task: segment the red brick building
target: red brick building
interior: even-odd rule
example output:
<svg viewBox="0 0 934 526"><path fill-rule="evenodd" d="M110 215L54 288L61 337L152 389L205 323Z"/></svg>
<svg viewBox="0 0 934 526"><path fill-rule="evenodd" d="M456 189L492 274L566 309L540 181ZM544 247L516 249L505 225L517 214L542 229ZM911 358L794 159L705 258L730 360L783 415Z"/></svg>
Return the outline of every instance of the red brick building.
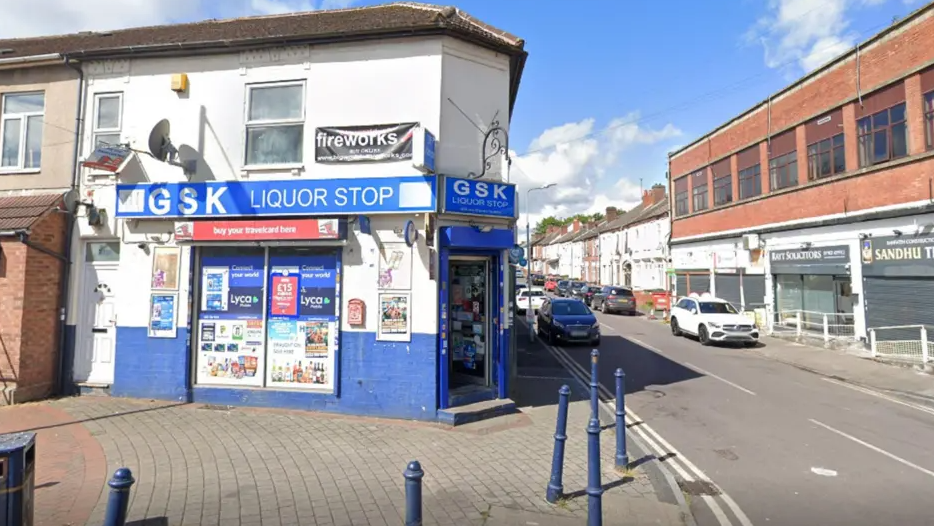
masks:
<svg viewBox="0 0 934 526"><path fill-rule="evenodd" d="M678 294L708 291L763 315L771 323L780 325L793 313L804 320L804 331L828 322L855 340L868 339L871 328L914 324L918 327L898 337L919 340L920 325L934 322L934 302L919 300L934 295L934 128L934 5L929 4L676 152L670 154L671 252Z"/></svg>

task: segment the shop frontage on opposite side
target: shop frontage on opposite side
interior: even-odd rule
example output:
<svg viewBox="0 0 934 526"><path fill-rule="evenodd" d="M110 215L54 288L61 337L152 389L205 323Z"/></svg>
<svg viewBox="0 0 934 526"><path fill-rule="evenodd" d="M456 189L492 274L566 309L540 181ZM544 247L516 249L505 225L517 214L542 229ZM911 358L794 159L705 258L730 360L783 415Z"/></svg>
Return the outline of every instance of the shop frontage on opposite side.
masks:
<svg viewBox="0 0 934 526"><path fill-rule="evenodd" d="M777 322L792 326L800 319L802 330L819 333L824 333L824 317L829 318L827 322L832 327L854 327L854 313L858 299L852 291L850 245L813 246L803 245L798 248L775 250L769 250L770 273L774 289L774 305Z"/></svg>
<svg viewBox="0 0 934 526"><path fill-rule="evenodd" d="M934 338L934 243L934 235L929 234L903 235L880 237L865 237L860 240L860 258L862 266L865 312L872 350L887 358L919 363L926 359L930 363Z"/></svg>
<svg viewBox="0 0 934 526"><path fill-rule="evenodd" d="M135 231L160 232L150 237L169 241L151 246L151 263L143 249L123 244L117 271L118 280L142 293L119 297L121 321L116 326L113 395L181 400L222 405L251 405L430 420L437 419L437 290L423 228L437 209L437 176L417 176L316 180L281 180L117 185L116 217ZM144 311L146 323L135 322Z"/></svg>
<svg viewBox="0 0 934 526"><path fill-rule="evenodd" d="M517 210L515 185L486 180L445 177L442 190L438 235L439 296L438 308L440 325L438 335L439 419L451 423L483 417L482 412L508 412L515 408L508 398L511 369L514 362L510 289L514 274L511 269L509 255L516 245L514 226ZM498 399L499 403L477 404Z"/></svg>

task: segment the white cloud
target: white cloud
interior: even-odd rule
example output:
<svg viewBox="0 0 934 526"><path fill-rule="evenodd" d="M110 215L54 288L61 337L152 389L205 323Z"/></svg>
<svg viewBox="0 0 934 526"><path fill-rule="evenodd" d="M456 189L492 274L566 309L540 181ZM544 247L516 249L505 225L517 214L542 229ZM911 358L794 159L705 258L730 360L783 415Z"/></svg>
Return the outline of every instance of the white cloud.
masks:
<svg viewBox="0 0 934 526"><path fill-rule="evenodd" d="M2 15L0 19L0 39L65 34L86 31L108 30L192 21L215 17L227 17L280 14L318 9L333 9L349 7L355 0L226 0L222 2L213 0L163 0L156 2L149 0L84 0L77 2L70 0L2 0Z"/></svg>
<svg viewBox="0 0 934 526"><path fill-rule="evenodd" d="M884 4L889 0L824 0L817 2L810 0L769 0L768 14L760 19L746 34L746 40L763 45L766 65L771 68L785 68L794 65L805 71L811 71L853 47L860 36L850 27L853 13L860 9Z"/></svg>
<svg viewBox="0 0 934 526"><path fill-rule="evenodd" d="M531 210L528 220L532 226L546 216L566 217L580 213L604 212L607 206L612 206L627 209L637 205L641 199L638 177L643 174L627 171L625 176L618 176L625 165L626 153L635 147L646 147L664 143L683 134L671 123L656 129L642 127L638 121L638 111L622 117L614 119L604 128L597 129L595 119L591 118L550 128L531 141L528 154L520 156L514 151L511 178L518 186L520 206L519 224L521 233L527 219L527 209ZM597 189L600 177L618 177L609 191ZM544 190L534 191L526 204L527 190L552 183L557 186ZM647 174L654 179L660 174Z"/></svg>

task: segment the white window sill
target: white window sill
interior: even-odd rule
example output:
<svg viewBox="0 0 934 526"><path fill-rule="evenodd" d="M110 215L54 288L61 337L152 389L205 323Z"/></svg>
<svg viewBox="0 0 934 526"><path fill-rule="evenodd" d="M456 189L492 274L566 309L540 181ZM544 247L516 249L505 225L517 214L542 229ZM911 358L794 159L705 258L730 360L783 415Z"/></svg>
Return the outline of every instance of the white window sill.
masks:
<svg viewBox="0 0 934 526"><path fill-rule="evenodd" d="M305 171L303 163L297 163L295 164L279 164L257 165L248 165L241 168L240 173L241 177L248 177L252 174L277 173L288 172L295 176L299 176Z"/></svg>
<svg viewBox="0 0 934 526"><path fill-rule="evenodd" d="M37 174L41 172L41 168L31 168L27 169L19 168L0 168L0 175L24 175Z"/></svg>

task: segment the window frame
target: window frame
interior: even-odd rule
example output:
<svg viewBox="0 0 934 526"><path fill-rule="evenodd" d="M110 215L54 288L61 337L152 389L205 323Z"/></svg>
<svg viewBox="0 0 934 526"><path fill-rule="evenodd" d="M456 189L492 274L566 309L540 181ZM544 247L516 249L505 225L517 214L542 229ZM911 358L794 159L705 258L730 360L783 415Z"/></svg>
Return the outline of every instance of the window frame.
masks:
<svg viewBox="0 0 934 526"><path fill-rule="evenodd" d="M761 168L761 163L757 163L753 165L738 171L738 196L739 200L743 200L748 199L762 195ZM747 195L743 190L747 182L751 182L755 192Z"/></svg>
<svg viewBox="0 0 934 526"><path fill-rule="evenodd" d="M700 212L710 209L709 188L709 177L704 177L702 185L692 185L691 190L691 198L692 212ZM703 207L698 207L698 202L699 198L703 198ZM697 172L689 176L693 178L697 175Z"/></svg>
<svg viewBox="0 0 934 526"><path fill-rule="evenodd" d="M841 132L830 137L807 145L808 169L808 181L813 181L844 173L846 172L845 155L845 133ZM821 165L821 156L825 155L829 155L829 160L830 172L826 174L821 173L820 169ZM841 170L837 170L836 156L838 152L843 156L843 166ZM840 140L840 144L835 144L838 137Z"/></svg>
<svg viewBox="0 0 934 526"><path fill-rule="evenodd" d="M859 168L864 168L908 157L910 153L907 105L906 101L901 101L886 108L858 119L856 123L857 137L857 153ZM893 156L893 136L892 129L898 125L904 125L905 133L905 155ZM875 138L877 134L884 131L886 139L886 157L881 160L875 160ZM904 107L902 120L893 123L891 111L900 106ZM874 118L886 112L887 125L876 127ZM861 125L864 121L869 123L868 131L864 133ZM864 152L864 140L866 147L868 151ZM869 157L867 160L864 153Z"/></svg>
<svg viewBox="0 0 934 526"><path fill-rule="evenodd" d="M253 83L245 84L243 146L242 164L245 168L274 169L282 167L292 168L302 166L305 161L304 157L305 129L307 122L307 84L304 79ZM251 129L278 127L276 126L292 127L301 125L302 131L302 144L299 150L299 160L295 162L273 163L248 163L250 145L249 134ZM288 119L267 119L255 121L250 121L250 113L253 90L267 88L288 87L291 86L300 86L302 91L301 104L301 117Z"/></svg>
<svg viewBox="0 0 934 526"><path fill-rule="evenodd" d="M773 157L769 159L769 169L770 191L775 191L794 187L798 185L798 171L797 150L791 150L793 151ZM783 168L787 169L787 184L781 185L777 184L778 178L778 172ZM792 164L794 167L793 173L791 168Z"/></svg>
<svg viewBox="0 0 934 526"><path fill-rule="evenodd" d="M722 206L733 202L733 195L732 174L727 174L713 179L713 192L714 196L713 203L714 207ZM719 199L723 193L724 199ZM725 193L721 191L726 190Z"/></svg>
<svg viewBox="0 0 934 526"><path fill-rule="evenodd" d="M934 90L922 94L922 102L923 120L925 131L926 151L934 150Z"/></svg>
<svg viewBox="0 0 934 526"><path fill-rule="evenodd" d="M675 216L679 217L690 214L690 204L689 191L685 190L682 192L677 192L675 195Z"/></svg>
<svg viewBox="0 0 934 526"><path fill-rule="evenodd" d="M118 135L118 141L122 140L123 111L124 107L124 92L103 92L94 94L93 116L92 127L91 150L97 149L99 136L106 135ZM117 98L119 106L118 113L118 124L116 128L104 128L100 127L100 100L111 98Z"/></svg>
<svg viewBox="0 0 934 526"><path fill-rule="evenodd" d="M42 157L42 143L44 138L45 96L45 90L29 90L31 91L11 92L0 94L0 152L2 152L4 138L3 133L9 120L20 120L19 128L19 142L17 156L17 164L13 166L0 166L0 173L36 173L41 171ZM8 97L28 95L41 95L43 99L43 107L41 112L22 112L6 114L5 110ZM26 144L28 140L29 120L37 116L40 121L40 153L38 166L26 167Z"/></svg>

